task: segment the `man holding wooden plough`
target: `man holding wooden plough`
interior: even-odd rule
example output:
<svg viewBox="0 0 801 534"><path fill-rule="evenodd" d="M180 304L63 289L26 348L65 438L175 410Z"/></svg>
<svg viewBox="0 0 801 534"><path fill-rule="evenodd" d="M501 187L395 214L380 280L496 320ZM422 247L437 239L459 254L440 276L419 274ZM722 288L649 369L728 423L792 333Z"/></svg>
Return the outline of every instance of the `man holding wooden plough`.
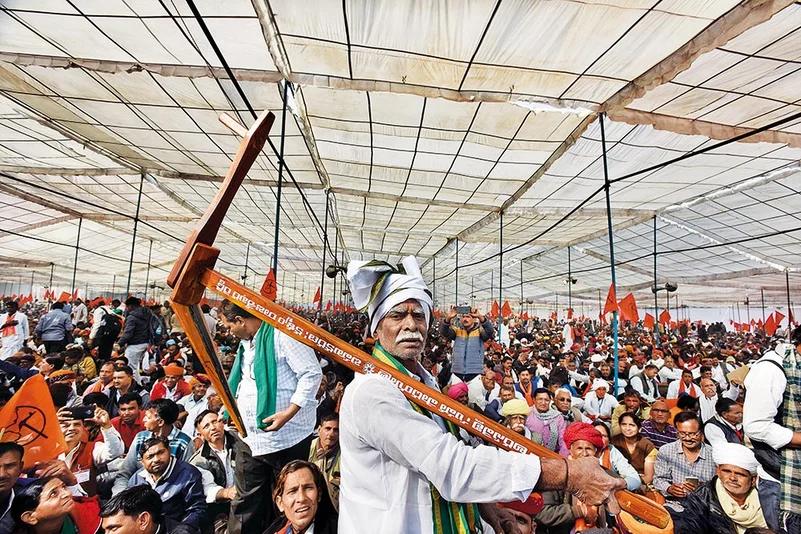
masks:
<svg viewBox="0 0 801 534"><path fill-rule="evenodd" d="M503 451L487 446L472 448L460 441L456 426L408 401L392 382L379 374L357 376L346 390L341 407L342 480L340 502L340 532L425 533L490 532L492 527L500 531L507 519L499 508L488 503L526 500L532 491L565 489L592 506L607 502L616 510L613 491L625 488L625 481L608 476L594 457L573 461L549 459ZM398 269L382 262L352 262L348 269L348 278L356 307L367 311L370 331L376 341L373 357L437 390L436 380L424 370L419 360L425 345L433 303L414 257L406 257Z"/></svg>

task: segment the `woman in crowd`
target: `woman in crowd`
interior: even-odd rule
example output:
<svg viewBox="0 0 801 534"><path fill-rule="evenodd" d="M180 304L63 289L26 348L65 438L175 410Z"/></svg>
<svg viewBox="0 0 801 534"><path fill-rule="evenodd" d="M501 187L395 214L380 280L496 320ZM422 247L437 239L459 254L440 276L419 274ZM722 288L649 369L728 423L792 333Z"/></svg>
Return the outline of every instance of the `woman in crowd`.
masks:
<svg viewBox="0 0 801 534"><path fill-rule="evenodd" d="M599 457L601 465L605 468L613 471L618 475L626 480L628 490L635 491L639 489L641 485L640 477L637 472L619 450L610 444L610 428L602 421L596 421L591 424L600 432L603 439L604 448L599 449L597 456Z"/></svg>
<svg viewBox="0 0 801 534"><path fill-rule="evenodd" d="M611 437L611 443L629 462L639 475L643 484L650 484L653 479L655 458L657 449L651 441L640 434L642 422L638 416L632 412L624 412L619 419L621 433Z"/></svg>
<svg viewBox="0 0 801 534"><path fill-rule="evenodd" d="M323 474L317 466L309 462L297 460L289 463L279 473L273 495L273 499L282 515L268 527L264 534L303 534L313 530L314 534L336 534L338 517L328 495L327 487Z"/></svg>
<svg viewBox="0 0 801 534"><path fill-rule="evenodd" d="M45 477L33 481L15 494L11 509L11 515L15 522L18 532L40 534L66 533L75 534L95 534L100 527L101 521L99 517L100 507L97 499L73 497L63 482L55 477Z"/></svg>

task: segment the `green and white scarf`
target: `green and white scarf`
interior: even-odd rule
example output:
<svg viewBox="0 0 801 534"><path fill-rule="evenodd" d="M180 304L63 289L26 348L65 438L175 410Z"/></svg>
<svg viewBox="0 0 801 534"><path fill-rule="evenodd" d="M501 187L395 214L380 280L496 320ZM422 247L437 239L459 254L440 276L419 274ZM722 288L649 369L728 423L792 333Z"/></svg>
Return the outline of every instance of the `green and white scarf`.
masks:
<svg viewBox="0 0 801 534"><path fill-rule="evenodd" d="M256 428L267 426L262 422L266 418L275 414L276 408L277 380L277 367L274 346L275 329L267 323L262 323L254 338L256 351L253 367L253 376L257 386L257 415ZM242 363L245 340L241 340L239 348L228 381L233 396L236 397L238 389L242 376Z"/></svg>

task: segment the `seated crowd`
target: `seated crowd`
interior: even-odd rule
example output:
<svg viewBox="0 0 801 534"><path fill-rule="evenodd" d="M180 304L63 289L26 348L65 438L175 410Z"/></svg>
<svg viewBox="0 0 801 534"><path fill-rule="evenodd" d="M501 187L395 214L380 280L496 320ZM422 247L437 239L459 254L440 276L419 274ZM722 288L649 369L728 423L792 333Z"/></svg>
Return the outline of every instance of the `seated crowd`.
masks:
<svg viewBox="0 0 801 534"><path fill-rule="evenodd" d="M681 324L656 335L637 324L622 327L616 368L610 328L592 321L504 320L499 323L475 311L457 317L454 309L433 319L438 323L427 343L422 364L449 397L566 458L596 457L606 469L625 479L628 489L664 504L673 518L675 532L743 532L750 527L780 531L777 494L769 489L744 424L743 404L749 402L744 379L749 367L765 353L773 353L777 343L759 331L731 333L722 325ZM29 378L39 373L47 380L69 451L57 460L29 467L23 461L23 448L12 442L0 443L0 532L96 532L197 533L226 532L232 500L238 497L234 471L238 448L243 444L227 421L224 407L168 304L149 306L132 296L125 301L102 302L91 310L79 299L72 304L30 305L26 311L33 336L1 363L0 406ZM353 372L318 352L322 375L317 395L317 426L308 458L283 463L272 494L277 518L266 532L305 532L313 521L315 534L335 532L340 488L339 405ZM542 509L534 515L522 514L521 532L571 532L589 528L610 529L616 520L602 508L588 506L561 491L542 493ZM364 319L356 313L325 313L297 310L322 327L367 352L372 340L363 338ZM203 311L219 349L224 370L230 371L239 342L217 318L216 310L204 304ZM462 430L462 438L475 447L484 442ZM497 326L508 337L499 343L495 334ZM801 330L793 332L794 345L801 345Z"/></svg>

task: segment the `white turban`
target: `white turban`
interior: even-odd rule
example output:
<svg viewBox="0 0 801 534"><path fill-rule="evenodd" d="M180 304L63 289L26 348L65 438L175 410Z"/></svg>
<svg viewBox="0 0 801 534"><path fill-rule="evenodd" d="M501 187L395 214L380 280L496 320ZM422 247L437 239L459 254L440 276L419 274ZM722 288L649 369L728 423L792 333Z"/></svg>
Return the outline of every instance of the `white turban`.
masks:
<svg viewBox="0 0 801 534"><path fill-rule="evenodd" d="M395 266L379 261L353 261L348 265L347 277L355 307L361 311L367 313L370 322L368 334L373 335L381 319L395 306L410 299L418 300L425 313L427 323L429 323L433 306L433 300L420 271L418 263L414 256L403 257L401 265Z"/></svg>
<svg viewBox="0 0 801 534"><path fill-rule="evenodd" d="M606 381L602 379L595 379L593 382L592 386L591 391L594 391L602 387L607 389L607 392L610 388L609 383Z"/></svg>
<svg viewBox="0 0 801 534"><path fill-rule="evenodd" d="M720 443L713 446L713 460L716 465L720 465L727 464L736 466L746 470L753 474L755 474L759 465L752 450L745 446L737 443Z"/></svg>

